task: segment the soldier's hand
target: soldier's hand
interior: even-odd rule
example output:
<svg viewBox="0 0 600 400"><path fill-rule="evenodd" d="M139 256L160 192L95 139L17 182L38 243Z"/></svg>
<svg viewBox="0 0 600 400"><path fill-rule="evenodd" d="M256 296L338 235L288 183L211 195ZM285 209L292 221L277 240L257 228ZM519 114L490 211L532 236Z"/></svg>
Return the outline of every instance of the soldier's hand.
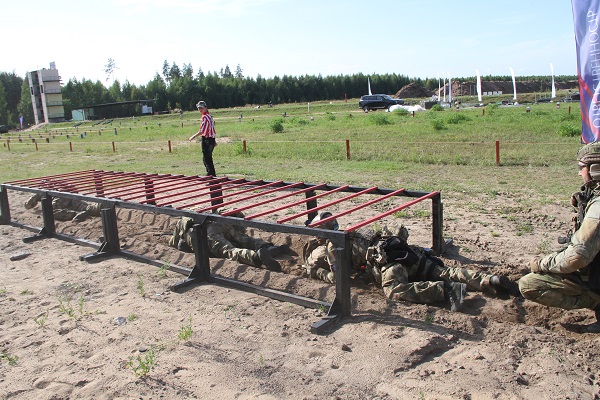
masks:
<svg viewBox="0 0 600 400"><path fill-rule="evenodd" d="M585 197L585 193L581 192L576 192L572 194L571 199L571 204L574 206L572 207L578 208L580 203L584 201Z"/></svg>
<svg viewBox="0 0 600 400"><path fill-rule="evenodd" d="M534 273L540 273L541 271L540 263L541 259L538 257L536 257L530 260L528 265L531 272Z"/></svg>

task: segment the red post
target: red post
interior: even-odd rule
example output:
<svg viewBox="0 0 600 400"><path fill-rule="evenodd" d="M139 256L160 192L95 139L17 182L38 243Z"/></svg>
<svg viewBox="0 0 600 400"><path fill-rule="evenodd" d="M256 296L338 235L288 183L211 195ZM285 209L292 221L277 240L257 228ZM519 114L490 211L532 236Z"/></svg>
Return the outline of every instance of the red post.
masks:
<svg viewBox="0 0 600 400"><path fill-rule="evenodd" d="M72 152L73 151L72 142L69 142L70 152Z"/></svg>
<svg viewBox="0 0 600 400"><path fill-rule="evenodd" d="M169 139L168 141L168 145L169 153L173 152L172 151L171 141Z"/></svg>
<svg viewBox="0 0 600 400"><path fill-rule="evenodd" d="M350 160L350 142L347 138L346 140L346 152L347 160Z"/></svg>
<svg viewBox="0 0 600 400"><path fill-rule="evenodd" d="M246 154L247 150L247 144L245 138L243 141L243 154Z"/></svg>
<svg viewBox="0 0 600 400"><path fill-rule="evenodd" d="M35 142L35 138L34 140L36 151L38 151L38 144L36 140Z"/></svg>
<svg viewBox="0 0 600 400"><path fill-rule="evenodd" d="M113 152L116 152L115 143L113 140L112 144Z"/></svg>
<svg viewBox="0 0 600 400"><path fill-rule="evenodd" d="M500 165L500 142L498 139L496 142L496 165Z"/></svg>

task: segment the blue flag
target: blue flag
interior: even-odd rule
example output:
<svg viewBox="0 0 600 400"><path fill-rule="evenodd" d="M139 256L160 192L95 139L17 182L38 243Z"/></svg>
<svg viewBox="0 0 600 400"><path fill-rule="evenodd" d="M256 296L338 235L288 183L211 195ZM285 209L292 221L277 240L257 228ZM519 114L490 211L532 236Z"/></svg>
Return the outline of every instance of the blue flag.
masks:
<svg viewBox="0 0 600 400"><path fill-rule="evenodd" d="M582 143L592 143L600 140L600 0L572 0L577 57L577 69L580 92L580 97L582 121Z"/></svg>

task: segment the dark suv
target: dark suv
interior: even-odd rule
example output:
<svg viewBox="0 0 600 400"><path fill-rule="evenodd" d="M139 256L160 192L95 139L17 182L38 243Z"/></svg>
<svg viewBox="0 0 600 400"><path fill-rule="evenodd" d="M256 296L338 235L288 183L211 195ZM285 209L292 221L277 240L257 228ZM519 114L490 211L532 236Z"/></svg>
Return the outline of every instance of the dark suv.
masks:
<svg viewBox="0 0 600 400"><path fill-rule="evenodd" d="M375 94L373 95L366 95L362 96L359 102L359 107L363 109L366 113L370 110L379 109L389 109L390 106L395 105L403 105L405 100L399 99L395 99L388 95L382 94Z"/></svg>

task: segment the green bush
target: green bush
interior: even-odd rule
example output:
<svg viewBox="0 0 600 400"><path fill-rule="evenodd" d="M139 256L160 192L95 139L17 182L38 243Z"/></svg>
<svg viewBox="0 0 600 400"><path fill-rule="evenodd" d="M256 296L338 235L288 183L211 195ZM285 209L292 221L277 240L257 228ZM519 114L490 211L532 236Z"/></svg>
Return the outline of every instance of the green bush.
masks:
<svg viewBox="0 0 600 400"><path fill-rule="evenodd" d="M331 121L335 121L336 117L330 112L326 112L325 118L327 119L325 120Z"/></svg>
<svg viewBox="0 0 600 400"><path fill-rule="evenodd" d="M444 108L439 104L434 104L430 109L430 111L444 111Z"/></svg>
<svg viewBox="0 0 600 400"><path fill-rule="evenodd" d="M385 114L373 114L369 116L369 120L374 124L379 126L392 124L391 123L387 115Z"/></svg>
<svg viewBox="0 0 600 400"><path fill-rule="evenodd" d="M461 122L467 121L471 121L471 119L467 115L456 112L456 113L451 114L447 119L446 117L446 122L449 124L458 124Z"/></svg>
<svg viewBox="0 0 600 400"><path fill-rule="evenodd" d="M282 133L284 129L283 124L284 121L283 118L276 118L272 120L270 124L270 128L272 133Z"/></svg>
<svg viewBox="0 0 600 400"><path fill-rule="evenodd" d="M559 126L557 133L561 136L568 137L575 137L581 135L581 127L580 125L576 125L564 123Z"/></svg>
<svg viewBox="0 0 600 400"><path fill-rule="evenodd" d="M397 108L399 109L395 109L392 113L392 115L404 117L404 116L408 116L410 114L406 109L402 108Z"/></svg>
<svg viewBox="0 0 600 400"><path fill-rule="evenodd" d="M431 121L431 126L432 126L434 130L441 130L445 129L445 125L442 119L434 119L432 120Z"/></svg>

